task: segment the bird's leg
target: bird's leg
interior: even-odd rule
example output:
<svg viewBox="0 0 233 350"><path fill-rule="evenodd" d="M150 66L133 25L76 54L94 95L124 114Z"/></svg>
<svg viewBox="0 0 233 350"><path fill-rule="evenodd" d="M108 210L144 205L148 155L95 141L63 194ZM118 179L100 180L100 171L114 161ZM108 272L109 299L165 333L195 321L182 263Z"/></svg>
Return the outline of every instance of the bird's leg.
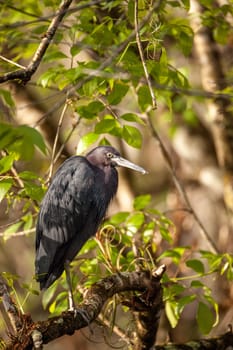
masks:
<svg viewBox="0 0 233 350"><path fill-rule="evenodd" d="M87 324L88 326L89 322L89 318L87 314L86 316L86 311L78 311L75 306L72 289L71 277L70 272L70 262L67 260L64 265L65 272L66 274L66 278L68 286L68 302L69 306L68 310L74 312L74 315L76 318L77 312L80 313L83 318Z"/></svg>
<svg viewBox="0 0 233 350"><path fill-rule="evenodd" d="M69 311L75 311L75 305L73 296L72 287L70 271L70 262L68 261L66 261L64 265L66 275L66 279L68 287L68 299Z"/></svg>

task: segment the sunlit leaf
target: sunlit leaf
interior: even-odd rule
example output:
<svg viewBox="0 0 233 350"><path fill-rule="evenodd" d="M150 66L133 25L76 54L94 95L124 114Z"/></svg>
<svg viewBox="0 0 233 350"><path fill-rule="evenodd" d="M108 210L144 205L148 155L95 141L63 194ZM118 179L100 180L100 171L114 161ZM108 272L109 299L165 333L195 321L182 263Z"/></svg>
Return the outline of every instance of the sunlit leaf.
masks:
<svg viewBox="0 0 233 350"><path fill-rule="evenodd" d="M172 328L175 328L177 324L178 323L179 317L177 313L177 303L175 301L171 301L167 300L165 304L165 309L166 315Z"/></svg>
<svg viewBox="0 0 233 350"><path fill-rule="evenodd" d="M124 125L123 128L122 136L127 143L131 146L136 148L140 148L142 144L142 135L140 131L135 127L127 125Z"/></svg>
<svg viewBox="0 0 233 350"><path fill-rule="evenodd" d="M5 156L1 159L0 160L0 174L7 172L12 166L15 159L15 155L14 154L10 154Z"/></svg>
<svg viewBox="0 0 233 350"><path fill-rule="evenodd" d="M85 151L94 143L98 140L99 136L100 135L93 132L91 132L86 134L85 134L80 140L77 147L77 154L81 154Z"/></svg>
<svg viewBox="0 0 233 350"><path fill-rule="evenodd" d="M0 203L10 189L13 183L13 180L11 179L2 179L4 180L0 180Z"/></svg>
<svg viewBox="0 0 233 350"><path fill-rule="evenodd" d="M151 199L151 195L147 194L145 195L137 196L134 200L133 207L134 205L134 209L138 210L142 210L143 209L150 203Z"/></svg>
<svg viewBox="0 0 233 350"><path fill-rule="evenodd" d="M119 213L118 213L112 216L110 220L110 223L114 225L118 225L124 222L125 222L125 221L128 217L129 216L129 212L121 212Z"/></svg>

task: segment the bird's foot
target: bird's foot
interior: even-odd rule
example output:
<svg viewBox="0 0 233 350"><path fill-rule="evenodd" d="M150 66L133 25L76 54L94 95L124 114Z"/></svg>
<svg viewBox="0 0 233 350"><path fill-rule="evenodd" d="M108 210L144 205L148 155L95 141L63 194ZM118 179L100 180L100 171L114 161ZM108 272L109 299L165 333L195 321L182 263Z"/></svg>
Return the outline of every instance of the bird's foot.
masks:
<svg viewBox="0 0 233 350"><path fill-rule="evenodd" d="M87 325L91 322L90 321L88 315L86 311L79 308L73 307L75 308L69 308L68 311L73 313L74 314L74 318L75 318L79 315L81 316Z"/></svg>

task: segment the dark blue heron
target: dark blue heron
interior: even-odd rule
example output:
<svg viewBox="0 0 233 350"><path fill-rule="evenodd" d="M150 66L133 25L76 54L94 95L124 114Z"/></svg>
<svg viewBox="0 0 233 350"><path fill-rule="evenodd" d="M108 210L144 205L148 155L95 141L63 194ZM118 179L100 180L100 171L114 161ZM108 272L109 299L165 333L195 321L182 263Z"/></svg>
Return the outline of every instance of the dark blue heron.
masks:
<svg viewBox="0 0 233 350"><path fill-rule="evenodd" d="M85 156L75 156L71 157L64 162L57 171L45 196L41 205L36 228L36 259L35 263L36 277L41 289L47 289L54 281L58 279L65 269L69 291L69 308L74 310L74 305L71 287L69 269L69 264L80 250L85 243L90 237L94 236L105 215L106 211L111 200L116 193L118 185L118 174L115 166L127 167L145 174L145 170L121 157L118 151L110 146L101 146L95 148Z"/></svg>

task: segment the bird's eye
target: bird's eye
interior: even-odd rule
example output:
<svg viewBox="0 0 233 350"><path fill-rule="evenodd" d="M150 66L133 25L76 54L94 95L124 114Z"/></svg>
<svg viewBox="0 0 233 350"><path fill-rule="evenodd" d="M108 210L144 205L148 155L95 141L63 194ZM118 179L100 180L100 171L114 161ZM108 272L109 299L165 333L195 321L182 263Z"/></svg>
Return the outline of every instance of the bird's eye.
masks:
<svg viewBox="0 0 233 350"><path fill-rule="evenodd" d="M106 154L107 158L112 158L113 156L114 155L110 152L109 152Z"/></svg>

